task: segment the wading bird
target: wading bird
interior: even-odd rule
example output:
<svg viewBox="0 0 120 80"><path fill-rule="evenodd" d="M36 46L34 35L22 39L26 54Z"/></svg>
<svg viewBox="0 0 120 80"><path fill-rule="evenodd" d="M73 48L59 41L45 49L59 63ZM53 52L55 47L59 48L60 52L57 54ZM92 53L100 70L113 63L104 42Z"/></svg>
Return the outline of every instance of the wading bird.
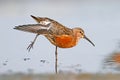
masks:
<svg viewBox="0 0 120 80"><path fill-rule="evenodd" d="M70 48L76 46L79 40L79 39L83 38L87 40L94 46L95 46L93 42L89 39L86 36L83 29L82 29L78 27L71 29L67 27L52 19L45 17L36 17L32 15L31 16L32 18L38 22L38 24L34 24L20 25L15 27L14 29L25 31L33 33L37 34L36 35L36 36L29 46L27 47L28 51L32 50L30 49L33 48L33 44L34 44L36 40L39 35L44 35L54 46L55 44L56 49L55 47L55 58L56 56L55 61L56 59L55 66L55 70L57 74L57 47L62 48Z"/></svg>

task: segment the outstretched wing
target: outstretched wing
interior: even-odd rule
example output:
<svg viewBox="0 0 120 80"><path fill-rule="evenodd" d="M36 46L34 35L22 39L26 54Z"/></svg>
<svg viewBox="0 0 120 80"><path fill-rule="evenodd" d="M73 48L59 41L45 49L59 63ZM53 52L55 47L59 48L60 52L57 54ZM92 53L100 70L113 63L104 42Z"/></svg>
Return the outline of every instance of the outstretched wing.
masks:
<svg viewBox="0 0 120 80"><path fill-rule="evenodd" d="M49 34L60 35L67 34L65 35L70 35L72 33L72 29L68 28L65 26L64 26L58 22L52 19L45 17L36 17L32 15L31 16L32 18L39 23L43 25L46 25L44 24L48 25L46 23L51 24L51 28L49 30Z"/></svg>
<svg viewBox="0 0 120 80"><path fill-rule="evenodd" d="M47 34L48 31L50 27L50 24L46 25L38 24L29 24L25 25L20 25L15 27L14 29L21 30L22 31L34 33L39 34Z"/></svg>

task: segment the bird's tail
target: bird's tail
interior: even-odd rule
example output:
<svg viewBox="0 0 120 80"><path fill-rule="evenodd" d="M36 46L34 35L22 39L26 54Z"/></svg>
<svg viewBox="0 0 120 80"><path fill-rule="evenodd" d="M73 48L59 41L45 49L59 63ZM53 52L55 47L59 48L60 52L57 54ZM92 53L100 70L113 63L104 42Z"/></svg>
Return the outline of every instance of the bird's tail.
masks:
<svg viewBox="0 0 120 80"><path fill-rule="evenodd" d="M36 22L40 23L41 20L39 20L41 19L32 15L31 16Z"/></svg>
<svg viewBox="0 0 120 80"><path fill-rule="evenodd" d="M47 34L49 27L50 29L50 24L46 25L36 24L30 24L26 25L20 25L15 27L14 29L21 30L22 31L34 33L39 34Z"/></svg>

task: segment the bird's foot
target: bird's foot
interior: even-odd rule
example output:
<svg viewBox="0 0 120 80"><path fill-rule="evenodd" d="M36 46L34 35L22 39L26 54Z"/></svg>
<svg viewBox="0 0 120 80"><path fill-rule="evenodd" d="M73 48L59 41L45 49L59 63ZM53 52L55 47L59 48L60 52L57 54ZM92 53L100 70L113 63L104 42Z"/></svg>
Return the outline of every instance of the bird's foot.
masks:
<svg viewBox="0 0 120 80"><path fill-rule="evenodd" d="M27 47L27 49L30 53L31 48L33 48L33 46L34 42L30 42L32 43Z"/></svg>

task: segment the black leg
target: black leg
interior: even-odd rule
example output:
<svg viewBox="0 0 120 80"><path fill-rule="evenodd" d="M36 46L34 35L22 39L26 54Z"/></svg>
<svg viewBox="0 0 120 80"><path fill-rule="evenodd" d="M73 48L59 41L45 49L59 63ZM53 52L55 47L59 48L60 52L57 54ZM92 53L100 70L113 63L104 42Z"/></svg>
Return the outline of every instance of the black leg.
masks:
<svg viewBox="0 0 120 80"><path fill-rule="evenodd" d="M58 58L57 47L56 45L55 52L55 73L57 74L58 69L57 71L57 66L58 62L57 64L58 59L57 56Z"/></svg>
<svg viewBox="0 0 120 80"><path fill-rule="evenodd" d="M33 46L36 40L39 35L40 34L37 34L34 39L31 43L27 48L28 51L32 50L30 49L33 48Z"/></svg>

